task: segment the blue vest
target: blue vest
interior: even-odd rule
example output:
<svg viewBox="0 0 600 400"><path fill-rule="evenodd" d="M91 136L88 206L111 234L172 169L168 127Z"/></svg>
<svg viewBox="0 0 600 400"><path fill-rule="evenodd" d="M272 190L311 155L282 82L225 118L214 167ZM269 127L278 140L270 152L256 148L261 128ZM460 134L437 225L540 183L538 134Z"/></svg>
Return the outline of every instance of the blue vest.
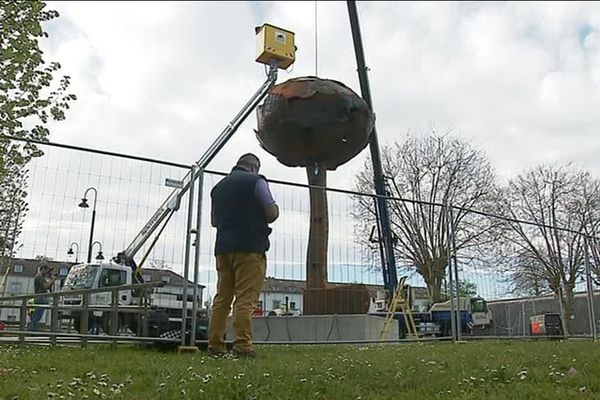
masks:
<svg viewBox="0 0 600 400"><path fill-rule="evenodd" d="M268 250L270 245L268 237L271 232L266 220L263 208L255 196L255 185L260 176L235 166L231 173L217 184L211 191L211 196L217 227L217 235L215 249L216 255L234 252L250 252L263 254Z"/></svg>

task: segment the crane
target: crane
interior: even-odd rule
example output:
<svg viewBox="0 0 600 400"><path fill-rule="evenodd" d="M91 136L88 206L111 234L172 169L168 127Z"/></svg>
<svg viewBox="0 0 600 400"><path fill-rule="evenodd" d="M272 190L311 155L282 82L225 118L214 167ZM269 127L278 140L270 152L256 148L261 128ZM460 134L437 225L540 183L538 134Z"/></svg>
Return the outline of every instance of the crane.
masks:
<svg viewBox="0 0 600 400"><path fill-rule="evenodd" d="M268 24L264 24L255 30L258 46L257 61L268 66L267 78L264 82L195 163L182 180L182 184L174 190L162 203L126 248L115 256L110 263L92 264L79 264L70 269L64 284L64 289L90 289L108 286L130 285L143 282L141 267L173 215L179 209L182 198L193 187L196 180L201 180L204 170L235 133L248 116L262 101L276 83L279 68L288 68L295 60L294 33ZM179 308L176 300L167 304L153 304L151 320L159 321L158 326L164 321L168 332L174 331L176 327L174 323L181 320L185 327L187 294L187 281L186 281ZM124 290L119 296L119 303L126 305L138 305L142 302L140 294L130 290ZM104 293L95 293L90 296L90 305L107 305L111 299ZM129 314L119 318L118 325L125 324L131 326L137 324L133 316ZM134 258L155 233L155 237L148 246L138 266ZM65 298L65 304L79 305L82 301L81 295ZM74 312L75 329L92 325L80 323L82 315L78 312ZM110 325L108 313L102 313L103 327ZM156 333L159 337L165 332L161 327Z"/></svg>

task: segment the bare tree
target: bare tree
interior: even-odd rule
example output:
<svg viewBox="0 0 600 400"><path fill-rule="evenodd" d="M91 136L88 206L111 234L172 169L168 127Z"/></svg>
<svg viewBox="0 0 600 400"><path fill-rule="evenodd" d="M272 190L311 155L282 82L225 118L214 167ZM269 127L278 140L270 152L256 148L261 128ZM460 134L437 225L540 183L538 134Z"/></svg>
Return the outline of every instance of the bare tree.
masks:
<svg viewBox="0 0 600 400"><path fill-rule="evenodd" d="M600 285L600 201L597 196L587 195L588 201L589 202L586 206L588 215L586 227L588 238L588 261L591 268L591 275L594 281L598 285Z"/></svg>
<svg viewBox="0 0 600 400"><path fill-rule="evenodd" d="M600 202L600 183L591 177L589 173L579 170L571 164L553 164L540 166L525 172L509 182L508 187L503 192L503 212L515 219L534 222L536 225L507 221L504 237L514 246L516 262L508 268L513 284L546 287L552 291L560 300L567 315L571 315L573 308L573 297L576 281L584 271L584 236L597 224L598 206Z"/></svg>
<svg viewBox="0 0 600 400"><path fill-rule="evenodd" d="M441 290L447 267L448 253L447 214L445 207L433 205L434 203L459 207L451 213L456 239L456 248L463 256L476 257L476 251L493 242L493 232L498 222L464 210L470 208L488 210L493 206L496 193L494 172L486 156L466 140L432 132L424 136L407 136L406 141L382 148L382 164L387 177L389 194L393 197L403 198L413 202L389 201L390 219L395 238L395 254L398 264L421 275L426 283L431 301L440 301L442 296ZM372 200L366 197L359 197L356 213L358 224L359 240L364 241L376 220L375 210ZM357 191L372 192L371 166L368 162L357 177Z"/></svg>
<svg viewBox="0 0 600 400"><path fill-rule="evenodd" d="M596 285L600 285L600 239L598 239L598 235L600 232L595 231L589 241L589 259L591 270L593 280Z"/></svg>
<svg viewBox="0 0 600 400"><path fill-rule="evenodd" d="M504 277L503 282L508 284L510 288L510 293L519 296L523 295L528 296L541 296L552 292L545 277L544 268L537 259L533 259L522 252L520 254L515 246L510 246L512 250L512 254L507 254L498 266Z"/></svg>

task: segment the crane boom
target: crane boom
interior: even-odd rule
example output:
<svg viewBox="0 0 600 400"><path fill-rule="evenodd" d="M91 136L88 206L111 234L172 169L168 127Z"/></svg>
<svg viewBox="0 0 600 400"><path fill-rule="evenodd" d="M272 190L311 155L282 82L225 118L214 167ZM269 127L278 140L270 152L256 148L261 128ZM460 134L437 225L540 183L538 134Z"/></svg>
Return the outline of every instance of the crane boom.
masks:
<svg viewBox="0 0 600 400"><path fill-rule="evenodd" d="M389 213L386 198L385 181L384 181L376 129L374 126L369 140L373 170L375 191L377 195L376 202L376 207L378 218L378 225L381 229L381 237L383 248L382 269L385 285L390 297L395 293L398 282L391 226L390 225ZM367 73L368 69L366 65L357 8L355 0L347 0L347 4L354 46L358 69L359 80L362 96L369 106L373 112L373 106L372 102L369 82Z"/></svg>
<svg viewBox="0 0 600 400"><path fill-rule="evenodd" d="M128 247L114 258L115 262L131 266L135 266L133 258L168 215L178 210L182 198L190 188L192 183L202 174L207 166L250 114L266 96L277 80L278 67L272 64L269 68L267 79L241 110L226 127L196 163L198 167L194 175L191 169L183 179L184 184L182 188L178 188L173 191L152 216L137 235Z"/></svg>

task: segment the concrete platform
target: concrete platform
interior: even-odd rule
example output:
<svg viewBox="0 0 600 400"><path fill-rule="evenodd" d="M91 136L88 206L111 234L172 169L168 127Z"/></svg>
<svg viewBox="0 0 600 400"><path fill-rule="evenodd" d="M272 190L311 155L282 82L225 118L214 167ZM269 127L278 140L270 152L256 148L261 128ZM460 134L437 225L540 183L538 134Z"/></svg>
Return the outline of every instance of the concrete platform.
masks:
<svg viewBox="0 0 600 400"><path fill-rule="evenodd" d="M378 340L385 321L383 317L361 314L359 315L315 315L256 317L253 320L254 342L281 342L348 341ZM398 327L395 323L390 331L389 338L398 338ZM232 341L234 337L230 321L228 328L227 339Z"/></svg>

